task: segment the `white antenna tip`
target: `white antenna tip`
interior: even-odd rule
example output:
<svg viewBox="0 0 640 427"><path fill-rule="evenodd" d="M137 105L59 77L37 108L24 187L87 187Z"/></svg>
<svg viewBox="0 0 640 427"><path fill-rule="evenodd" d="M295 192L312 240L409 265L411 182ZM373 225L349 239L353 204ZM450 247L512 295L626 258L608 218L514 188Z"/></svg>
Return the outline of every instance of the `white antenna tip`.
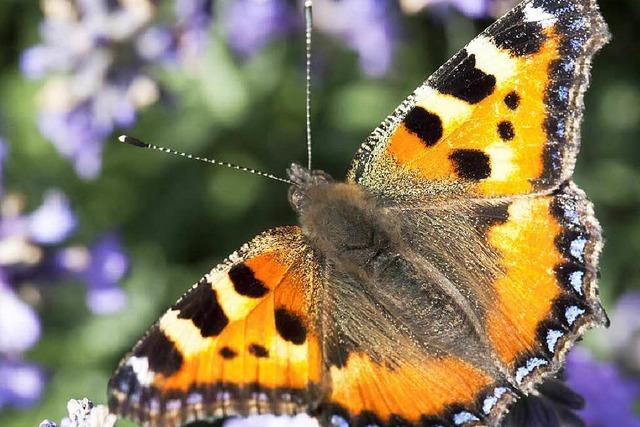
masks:
<svg viewBox="0 0 640 427"><path fill-rule="evenodd" d="M149 148L150 146L151 145L145 143L142 141L130 136L124 135L122 135L117 138L120 142L139 147L144 148Z"/></svg>

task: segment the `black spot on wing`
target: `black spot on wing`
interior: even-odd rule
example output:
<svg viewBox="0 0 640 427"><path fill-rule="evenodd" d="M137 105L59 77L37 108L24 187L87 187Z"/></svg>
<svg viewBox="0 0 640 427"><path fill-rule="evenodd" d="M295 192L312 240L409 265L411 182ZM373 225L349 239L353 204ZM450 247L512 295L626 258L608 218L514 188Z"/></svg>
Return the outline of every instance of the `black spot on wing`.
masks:
<svg viewBox="0 0 640 427"><path fill-rule="evenodd" d="M453 164L456 172L459 177L465 179L476 181L488 178L491 174L490 158L487 154L480 150L470 149L459 149L454 151L449 157Z"/></svg>
<svg viewBox="0 0 640 427"><path fill-rule="evenodd" d="M278 308L275 312L275 323L278 334L285 340L297 345L303 344L306 340L306 335L307 333L306 328L298 315L284 308Z"/></svg>
<svg viewBox="0 0 640 427"><path fill-rule="evenodd" d="M513 91L511 92L505 96L504 101L505 105L510 109L515 110L519 107L520 103L520 96L517 92Z"/></svg>
<svg viewBox="0 0 640 427"><path fill-rule="evenodd" d="M253 355L258 358L265 358L269 356L269 352L268 351L264 346L257 344L251 343L248 348L249 353Z"/></svg>
<svg viewBox="0 0 640 427"><path fill-rule="evenodd" d="M175 345L160 329L158 325L154 325L147 333L144 338L134 351L134 355L138 357L145 357L148 359L149 369L154 372L161 373L166 376L170 375L179 370L183 362L182 355Z"/></svg>
<svg viewBox="0 0 640 427"><path fill-rule="evenodd" d="M463 49L447 65L448 72L439 73L438 78L434 79L431 83L436 89L442 93L454 96L471 104L475 104L483 100L494 92L496 84L496 80L495 76L485 73L476 67L476 59L475 55L469 55L467 51Z"/></svg>
<svg viewBox="0 0 640 427"><path fill-rule="evenodd" d="M524 56L537 53L541 48L546 39L542 25L536 22L527 22L524 13L521 9L516 9L497 22L489 34L498 47L509 51L512 56Z"/></svg>
<svg viewBox="0 0 640 427"><path fill-rule="evenodd" d="M223 346L219 351L220 356L228 360L235 358L237 356L237 352L227 346Z"/></svg>
<svg viewBox="0 0 640 427"><path fill-rule="evenodd" d="M231 268L228 274L236 292L246 297L257 298L263 297L269 290L261 281L256 278L252 270L244 263L239 263Z"/></svg>
<svg viewBox="0 0 640 427"><path fill-rule="evenodd" d="M508 209L511 203L506 202L498 202L492 203L486 202L474 208L472 216L475 227L479 234L483 236L493 227L502 224L506 223L509 217Z"/></svg>
<svg viewBox="0 0 640 427"><path fill-rule="evenodd" d="M353 340L339 328L336 328L326 340L325 349L326 347L326 352L325 356L329 366L335 366L339 368L345 368L350 353L359 350L361 350L357 344L353 342Z"/></svg>
<svg viewBox="0 0 640 427"><path fill-rule="evenodd" d="M199 282L197 286L184 296L173 307L174 310L179 310L178 318L192 320L195 326L199 328L202 337L209 337L218 335L227 325L229 321L218 301L216 292L212 288L209 282L204 279Z"/></svg>
<svg viewBox="0 0 640 427"><path fill-rule="evenodd" d="M498 124L498 133L501 139L505 141L510 141L514 139L515 135L515 130L513 124L509 121L503 121Z"/></svg>
<svg viewBox="0 0 640 427"><path fill-rule="evenodd" d="M417 106L410 110L404 120L404 124L408 131L416 135L423 141L426 146L433 146L439 141L443 134L443 127L442 122L439 116L426 110L421 107Z"/></svg>

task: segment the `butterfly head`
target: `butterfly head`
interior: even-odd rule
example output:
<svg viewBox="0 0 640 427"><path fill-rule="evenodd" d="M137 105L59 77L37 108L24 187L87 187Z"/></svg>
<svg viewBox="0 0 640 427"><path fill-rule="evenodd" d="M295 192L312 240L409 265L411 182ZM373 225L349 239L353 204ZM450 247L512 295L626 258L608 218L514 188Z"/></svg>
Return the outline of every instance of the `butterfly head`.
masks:
<svg viewBox="0 0 640 427"><path fill-rule="evenodd" d="M293 183L289 190L288 197L290 203L296 213L301 214L308 202L310 189L315 187L329 184L333 182L332 177L322 170L310 170L296 163L292 163L287 170L288 177Z"/></svg>

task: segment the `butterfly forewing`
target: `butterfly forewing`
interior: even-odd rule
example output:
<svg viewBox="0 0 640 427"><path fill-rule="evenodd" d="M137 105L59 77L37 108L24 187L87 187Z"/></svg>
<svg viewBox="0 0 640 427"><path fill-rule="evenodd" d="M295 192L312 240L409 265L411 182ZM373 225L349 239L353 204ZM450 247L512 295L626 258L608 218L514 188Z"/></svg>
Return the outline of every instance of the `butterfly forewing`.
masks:
<svg viewBox="0 0 640 427"><path fill-rule="evenodd" d="M169 310L122 361L109 384L110 410L148 426L179 426L191 420L264 413L293 414L307 411L316 405L322 379L320 337L308 315L311 298L312 263L309 250L302 240L299 227L281 227L260 235L204 277Z"/></svg>
<svg viewBox="0 0 640 427"><path fill-rule="evenodd" d="M588 83L591 57L610 37L595 0L529 0L522 3L486 30L450 60L404 101L402 105L375 130L357 153L348 175L348 181L359 183L380 197L404 200L421 198L429 195L493 197L550 191L571 176L579 143L579 127L582 116L583 95Z"/></svg>

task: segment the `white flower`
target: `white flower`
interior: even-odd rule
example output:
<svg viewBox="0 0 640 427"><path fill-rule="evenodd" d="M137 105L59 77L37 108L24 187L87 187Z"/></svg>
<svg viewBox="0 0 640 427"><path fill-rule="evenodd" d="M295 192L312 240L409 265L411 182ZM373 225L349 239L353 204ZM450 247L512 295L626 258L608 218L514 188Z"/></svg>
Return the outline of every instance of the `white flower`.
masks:
<svg viewBox="0 0 640 427"><path fill-rule="evenodd" d="M95 406L89 399L84 398L80 400L71 399L67 404L68 416L61 421L60 427L114 427L117 419L115 415L109 413L108 408L104 405L99 405ZM55 423L48 420L44 420L39 427L58 427Z"/></svg>

